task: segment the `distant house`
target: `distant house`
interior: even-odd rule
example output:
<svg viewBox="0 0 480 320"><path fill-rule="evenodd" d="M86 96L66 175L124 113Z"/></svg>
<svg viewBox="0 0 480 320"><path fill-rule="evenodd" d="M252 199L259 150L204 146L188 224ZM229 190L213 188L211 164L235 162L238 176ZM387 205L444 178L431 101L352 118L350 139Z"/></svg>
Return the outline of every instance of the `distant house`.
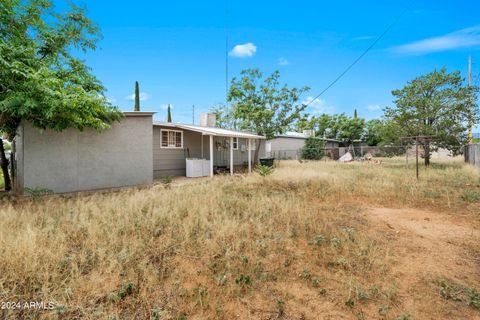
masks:
<svg viewBox="0 0 480 320"><path fill-rule="evenodd" d="M282 135L278 135L273 139L267 141L265 148L266 155L272 157L279 159L295 159L300 158L301 150L305 144L305 142L309 137L313 136L313 132L305 131L301 133L295 132L288 132ZM329 156L333 159L339 159L339 150L340 140L316 137L316 139L323 140L325 143L325 150L328 156Z"/></svg>
<svg viewBox="0 0 480 320"><path fill-rule="evenodd" d="M229 171L233 174L235 166L244 166L251 171L253 157L255 150L255 141L264 137L252 133L215 128L215 115L202 114L200 126L180 124L153 122L153 112L125 112L122 121L113 123L110 129L104 131L86 130L82 132L72 129L61 132L55 132L51 130L38 130L28 123L22 123L14 142L14 181L17 192L22 193L29 189L42 188L58 193L82 191L148 184L155 178L169 175L174 176L213 176L217 170ZM262 143L259 152L260 157L264 157L264 143Z"/></svg>

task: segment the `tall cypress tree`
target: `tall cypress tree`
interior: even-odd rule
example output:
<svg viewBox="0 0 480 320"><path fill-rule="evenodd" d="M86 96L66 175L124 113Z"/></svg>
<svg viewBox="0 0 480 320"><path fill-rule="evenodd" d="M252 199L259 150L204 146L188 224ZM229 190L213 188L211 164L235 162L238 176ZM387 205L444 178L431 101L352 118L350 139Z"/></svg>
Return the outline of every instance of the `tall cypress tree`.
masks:
<svg viewBox="0 0 480 320"><path fill-rule="evenodd" d="M139 85L138 81L136 81L135 86L135 102L134 111L140 111L140 104L139 89Z"/></svg>
<svg viewBox="0 0 480 320"><path fill-rule="evenodd" d="M354 119L357 119L358 117L357 113L357 109L355 109L354 112Z"/></svg>
<svg viewBox="0 0 480 320"><path fill-rule="evenodd" d="M167 115L167 122L170 123L172 122L171 113L171 109L170 104L168 104Z"/></svg>

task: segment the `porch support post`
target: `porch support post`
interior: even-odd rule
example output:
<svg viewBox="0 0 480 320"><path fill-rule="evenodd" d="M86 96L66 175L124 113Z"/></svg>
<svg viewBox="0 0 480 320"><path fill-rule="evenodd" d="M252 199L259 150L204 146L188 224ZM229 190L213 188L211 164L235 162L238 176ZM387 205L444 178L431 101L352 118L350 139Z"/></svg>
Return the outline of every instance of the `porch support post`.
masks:
<svg viewBox="0 0 480 320"><path fill-rule="evenodd" d="M213 135L210 135L209 138L209 142L210 164L210 177L213 177L214 173L213 168L214 167L213 164Z"/></svg>
<svg viewBox="0 0 480 320"><path fill-rule="evenodd" d="M251 153L251 140L249 137L248 142L248 170L250 174L252 171Z"/></svg>
<svg viewBox="0 0 480 320"><path fill-rule="evenodd" d="M233 142L234 138L232 137L230 137L230 175L233 175L234 174L233 163Z"/></svg>

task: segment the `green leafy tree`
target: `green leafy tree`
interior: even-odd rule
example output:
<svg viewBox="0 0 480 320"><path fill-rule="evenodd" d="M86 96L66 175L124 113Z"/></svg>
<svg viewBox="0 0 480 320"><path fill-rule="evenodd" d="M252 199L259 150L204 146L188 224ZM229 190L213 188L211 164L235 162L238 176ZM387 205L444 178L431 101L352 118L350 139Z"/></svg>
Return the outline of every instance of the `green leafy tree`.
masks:
<svg viewBox="0 0 480 320"><path fill-rule="evenodd" d="M350 144L355 140L361 139L363 132L365 124L365 120L361 118L352 118L348 117L344 112L340 114L331 115L323 115L317 119L317 129L318 127L317 135L323 137L340 140L345 143Z"/></svg>
<svg viewBox="0 0 480 320"><path fill-rule="evenodd" d="M342 114L336 114L332 116L330 124L330 128L328 128L329 132L328 137L331 138L336 139L340 139L340 134L343 128L346 127L346 123L347 123L349 119L347 115L344 113L340 113Z"/></svg>
<svg viewBox="0 0 480 320"><path fill-rule="evenodd" d="M369 132L374 135L373 130L380 130L376 134L381 142L377 143L382 146L395 146L404 145L404 140L400 139L407 135L403 127L397 123L389 119L384 118L380 120L382 121L381 125L377 126L374 125L370 128L366 128L365 133L364 139L368 139Z"/></svg>
<svg viewBox="0 0 480 320"><path fill-rule="evenodd" d="M299 101L301 95L309 89L308 87L296 88L290 88L286 85L280 85L280 73L276 71L270 75L264 78L262 73L257 69L250 69L241 71L241 78L232 78L228 99L232 103L234 118L238 120L238 124L240 128L252 131L260 135L264 135L268 139L272 139L276 134L280 134L286 131L293 123L300 118L302 111L307 107ZM258 163L258 157L261 141L262 140L258 140L254 160Z"/></svg>
<svg viewBox="0 0 480 320"><path fill-rule="evenodd" d="M317 136L322 137L329 138L333 139L336 138L337 133L333 131L333 126L335 121L334 116L333 116L326 114L321 114L321 115L317 117L313 117L311 121L313 125L312 126Z"/></svg>
<svg viewBox="0 0 480 320"><path fill-rule="evenodd" d="M365 126L365 120L362 118L351 118L344 116L346 117L339 117L336 124L338 134L337 138L347 144L352 144L356 140L360 140L362 136Z"/></svg>
<svg viewBox="0 0 480 320"><path fill-rule="evenodd" d="M468 122L469 106L468 102L469 96L469 91L459 71L448 73L444 67L439 72L437 70L409 81L402 89L392 91L396 105L385 109L385 117L401 128L401 135L412 136L422 135L435 137L433 143L420 143L424 151L425 166L430 164L430 153L441 147L457 153L466 141L466 126ZM472 90L472 95L476 95L479 89L475 86ZM478 114L478 105L474 104L474 114ZM474 123L478 123L478 117L474 117Z"/></svg>
<svg viewBox="0 0 480 320"><path fill-rule="evenodd" d="M350 144L355 140L361 140L365 126L365 120L354 116L352 119L344 113L332 115L324 114L312 118L313 128L316 132L316 136L340 140L345 143Z"/></svg>
<svg viewBox="0 0 480 320"><path fill-rule="evenodd" d="M303 159L314 160L320 160L325 154L324 150L325 146L325 145L324 141L318 138L314 137L310 137L306 139L304 147L301 150L301 155Z"/></svg>
<svg viewBox="0 0 480 320"><path fill-rule="evenodd" d="M171 112L171 108L170 104L168 104L167 111L167 122L170 123L172 122Z"/></svg>
<svg viewBox="0 0 480 320"><path fill-rule="evenodd" d="M236 120L234 117L232 108L231 108L224 104L218 103L220 104L215 105L210 108L210 112L216 115L216 126L220 128L231 129L236 129L237 127Z"/></svg>
<svg viewBox="0 0 480 320"><path fill-rule="evenodd" d="M297 132L302 132L305 130L312 130L314 129L315 121L312 121L313 118L308 118L310 117L306 114L303 114L294 124L292 129L293 129Z"/></svg>
<svg viewBox="0 0 480 320"><path fill-rule="evenodd" d="M134 111L140 111L140 99L139 88L139 84L137 80L135 83L135 100Z"/></svg>
<svg viewBox="0 0 480 320"><path fill-rule="evenodd" d="M363 139L367 145L371 146L375 146L379 145L384 142L384 134L385 126L383 121L379 119L374 119L367 121L365 125L365 130Z"/></svg>
<svg viewBox="0 0 480 320"><path fill-rule="evenodd" d="M99 34L98 28L91 20L87 18L83 9L74 5L65 13L54 12L52 0L1 0L0 5L0 131L6 133L10 140L14 138L21 121L30 122L35 128L61 131L71 127L81 130L85 128L105 129L109 127L109 123L122 118L122 113L116 108L110 105L104 95L105 89L83 62L72 55L75 50L84 52L95 49ZM7 191L12 187L8 169L8 162L3 151L3 142L0 152L1 166Z"/></svg>

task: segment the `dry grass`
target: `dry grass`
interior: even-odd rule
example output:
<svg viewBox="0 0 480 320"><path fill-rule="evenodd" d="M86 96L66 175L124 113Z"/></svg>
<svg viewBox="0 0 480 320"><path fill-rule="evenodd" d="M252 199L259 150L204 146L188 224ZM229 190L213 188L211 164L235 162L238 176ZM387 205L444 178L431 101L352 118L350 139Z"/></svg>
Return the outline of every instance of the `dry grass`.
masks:
<svg viewBox="0 0 480 320"><path fill-rule="evenodd" d="M405 168L401 161L387 160L381 165L283 161L272 175L265 178L257 176L218 177L165 188L160 184L146 189L131 189L118 192L4 202L0 210L0 301L55 301L55 310L0 310L0 315L10 319L76 319L397 319L477 318L480 314L467 298L457 301L441 294L437 281L460 281L465 290L480 289L480 251L471 234L455 240L470 256L475 270L458 279L451 279L449 273L440 268L434 276L400 270L405 257L416 252L402 240L403 231L393 230L368 216L370 208L417 208L436 212L446 218L478 230L480 225L480 173L458 162L434 164L426 173L422 168L420 183L415 180L413 167ZM463 266L453 263L454 271L461 275Z"/></svg>

